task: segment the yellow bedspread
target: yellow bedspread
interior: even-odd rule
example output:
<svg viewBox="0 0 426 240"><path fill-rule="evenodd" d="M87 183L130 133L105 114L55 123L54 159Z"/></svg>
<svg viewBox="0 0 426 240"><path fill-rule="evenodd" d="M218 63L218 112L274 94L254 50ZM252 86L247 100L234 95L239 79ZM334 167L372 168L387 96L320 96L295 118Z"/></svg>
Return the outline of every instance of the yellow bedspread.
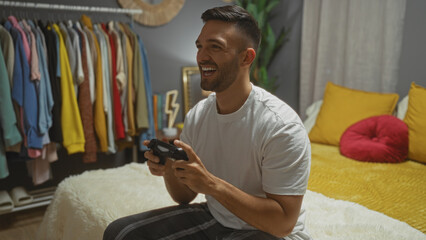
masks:
<svg viewBox="0 0 426 240"><path fill-rule="evenodd" d="M385 214L391 217L405 222L426 234L426 165L411 161L407 161L402 163L370 163L353 160L345 157L340 154L338 147L312 143L312 158L311 173L308 186L309 190L321 193L329 197L358 203L368 208Z"/></svg>

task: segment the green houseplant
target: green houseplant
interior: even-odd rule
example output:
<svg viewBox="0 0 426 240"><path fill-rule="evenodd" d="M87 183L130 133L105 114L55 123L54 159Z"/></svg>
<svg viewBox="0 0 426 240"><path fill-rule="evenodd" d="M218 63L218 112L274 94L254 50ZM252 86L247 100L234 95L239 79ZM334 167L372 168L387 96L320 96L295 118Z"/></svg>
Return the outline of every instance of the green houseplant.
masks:
<svg viewBox="0 0 426 240"><path fill-rule="evenodd" d="M288 32L285 28L281 28L278 35L275 34L269 22L273 18L272 11L281 0L236 0L235 3L245 9L258 21L259 27L262 33L262 40L257 52L257 56L253 63L251 71L251 81L255 84L273 93L277 89L276 76L270 77L267 71L276 55L287 40L287 36Z"/></svg>

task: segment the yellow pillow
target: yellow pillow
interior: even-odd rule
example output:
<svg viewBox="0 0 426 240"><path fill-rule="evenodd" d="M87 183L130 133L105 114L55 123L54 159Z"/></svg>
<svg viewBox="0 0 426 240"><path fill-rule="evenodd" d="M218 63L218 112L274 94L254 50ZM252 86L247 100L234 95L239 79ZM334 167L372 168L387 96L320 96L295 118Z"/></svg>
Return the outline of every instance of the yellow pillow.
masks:
<svg viewBox="0 0 426 240"><path fill-rule="evenodd" d="M409 90L408 107L404 120L408 127L409 131L409 149L408 158L414 160L426 163L426 88L417 85L413 82Z"/></svg>
<svg viewBox="0 0 426 240"><path fill-rule="evenodd" d="M328 81L325 91L322 105L314 126L309 134L310 140L313 142L338 146L341 136L346 129L353 124L363 119L370 117L379 115L392 114L399 98L398 94L390 93L379 93L356 90L336 85Z"/></svg>

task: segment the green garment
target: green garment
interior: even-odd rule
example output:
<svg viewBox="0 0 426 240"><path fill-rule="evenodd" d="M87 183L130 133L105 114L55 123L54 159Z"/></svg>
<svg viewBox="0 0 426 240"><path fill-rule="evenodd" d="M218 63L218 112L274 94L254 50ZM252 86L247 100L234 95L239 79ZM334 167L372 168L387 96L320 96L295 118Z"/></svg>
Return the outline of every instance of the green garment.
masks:
<svg viewBox="0 0 426 240"><path fill-rule="evenodd" d="M9 174L5 153L5 147L12 146L22 141L21 136L17 127L17 122L12 103L10 83L1 47L0 45L0 179L8 176Z"/></svg>

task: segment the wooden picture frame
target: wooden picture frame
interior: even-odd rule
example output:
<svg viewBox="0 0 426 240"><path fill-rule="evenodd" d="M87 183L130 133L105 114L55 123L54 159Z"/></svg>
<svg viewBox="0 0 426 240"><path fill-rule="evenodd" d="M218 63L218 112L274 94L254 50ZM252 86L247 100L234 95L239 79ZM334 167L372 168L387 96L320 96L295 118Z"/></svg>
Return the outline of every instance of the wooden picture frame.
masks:
<svg viewBox="0 0 426 240"><path fill-rule="evenodd" d="M211 92L205 91L200 88L201 78L198 66L189 66L187 67L183 67L182 70L183 102L183 119L184 119L189 110L199 101L207 97Z"/></svg>

